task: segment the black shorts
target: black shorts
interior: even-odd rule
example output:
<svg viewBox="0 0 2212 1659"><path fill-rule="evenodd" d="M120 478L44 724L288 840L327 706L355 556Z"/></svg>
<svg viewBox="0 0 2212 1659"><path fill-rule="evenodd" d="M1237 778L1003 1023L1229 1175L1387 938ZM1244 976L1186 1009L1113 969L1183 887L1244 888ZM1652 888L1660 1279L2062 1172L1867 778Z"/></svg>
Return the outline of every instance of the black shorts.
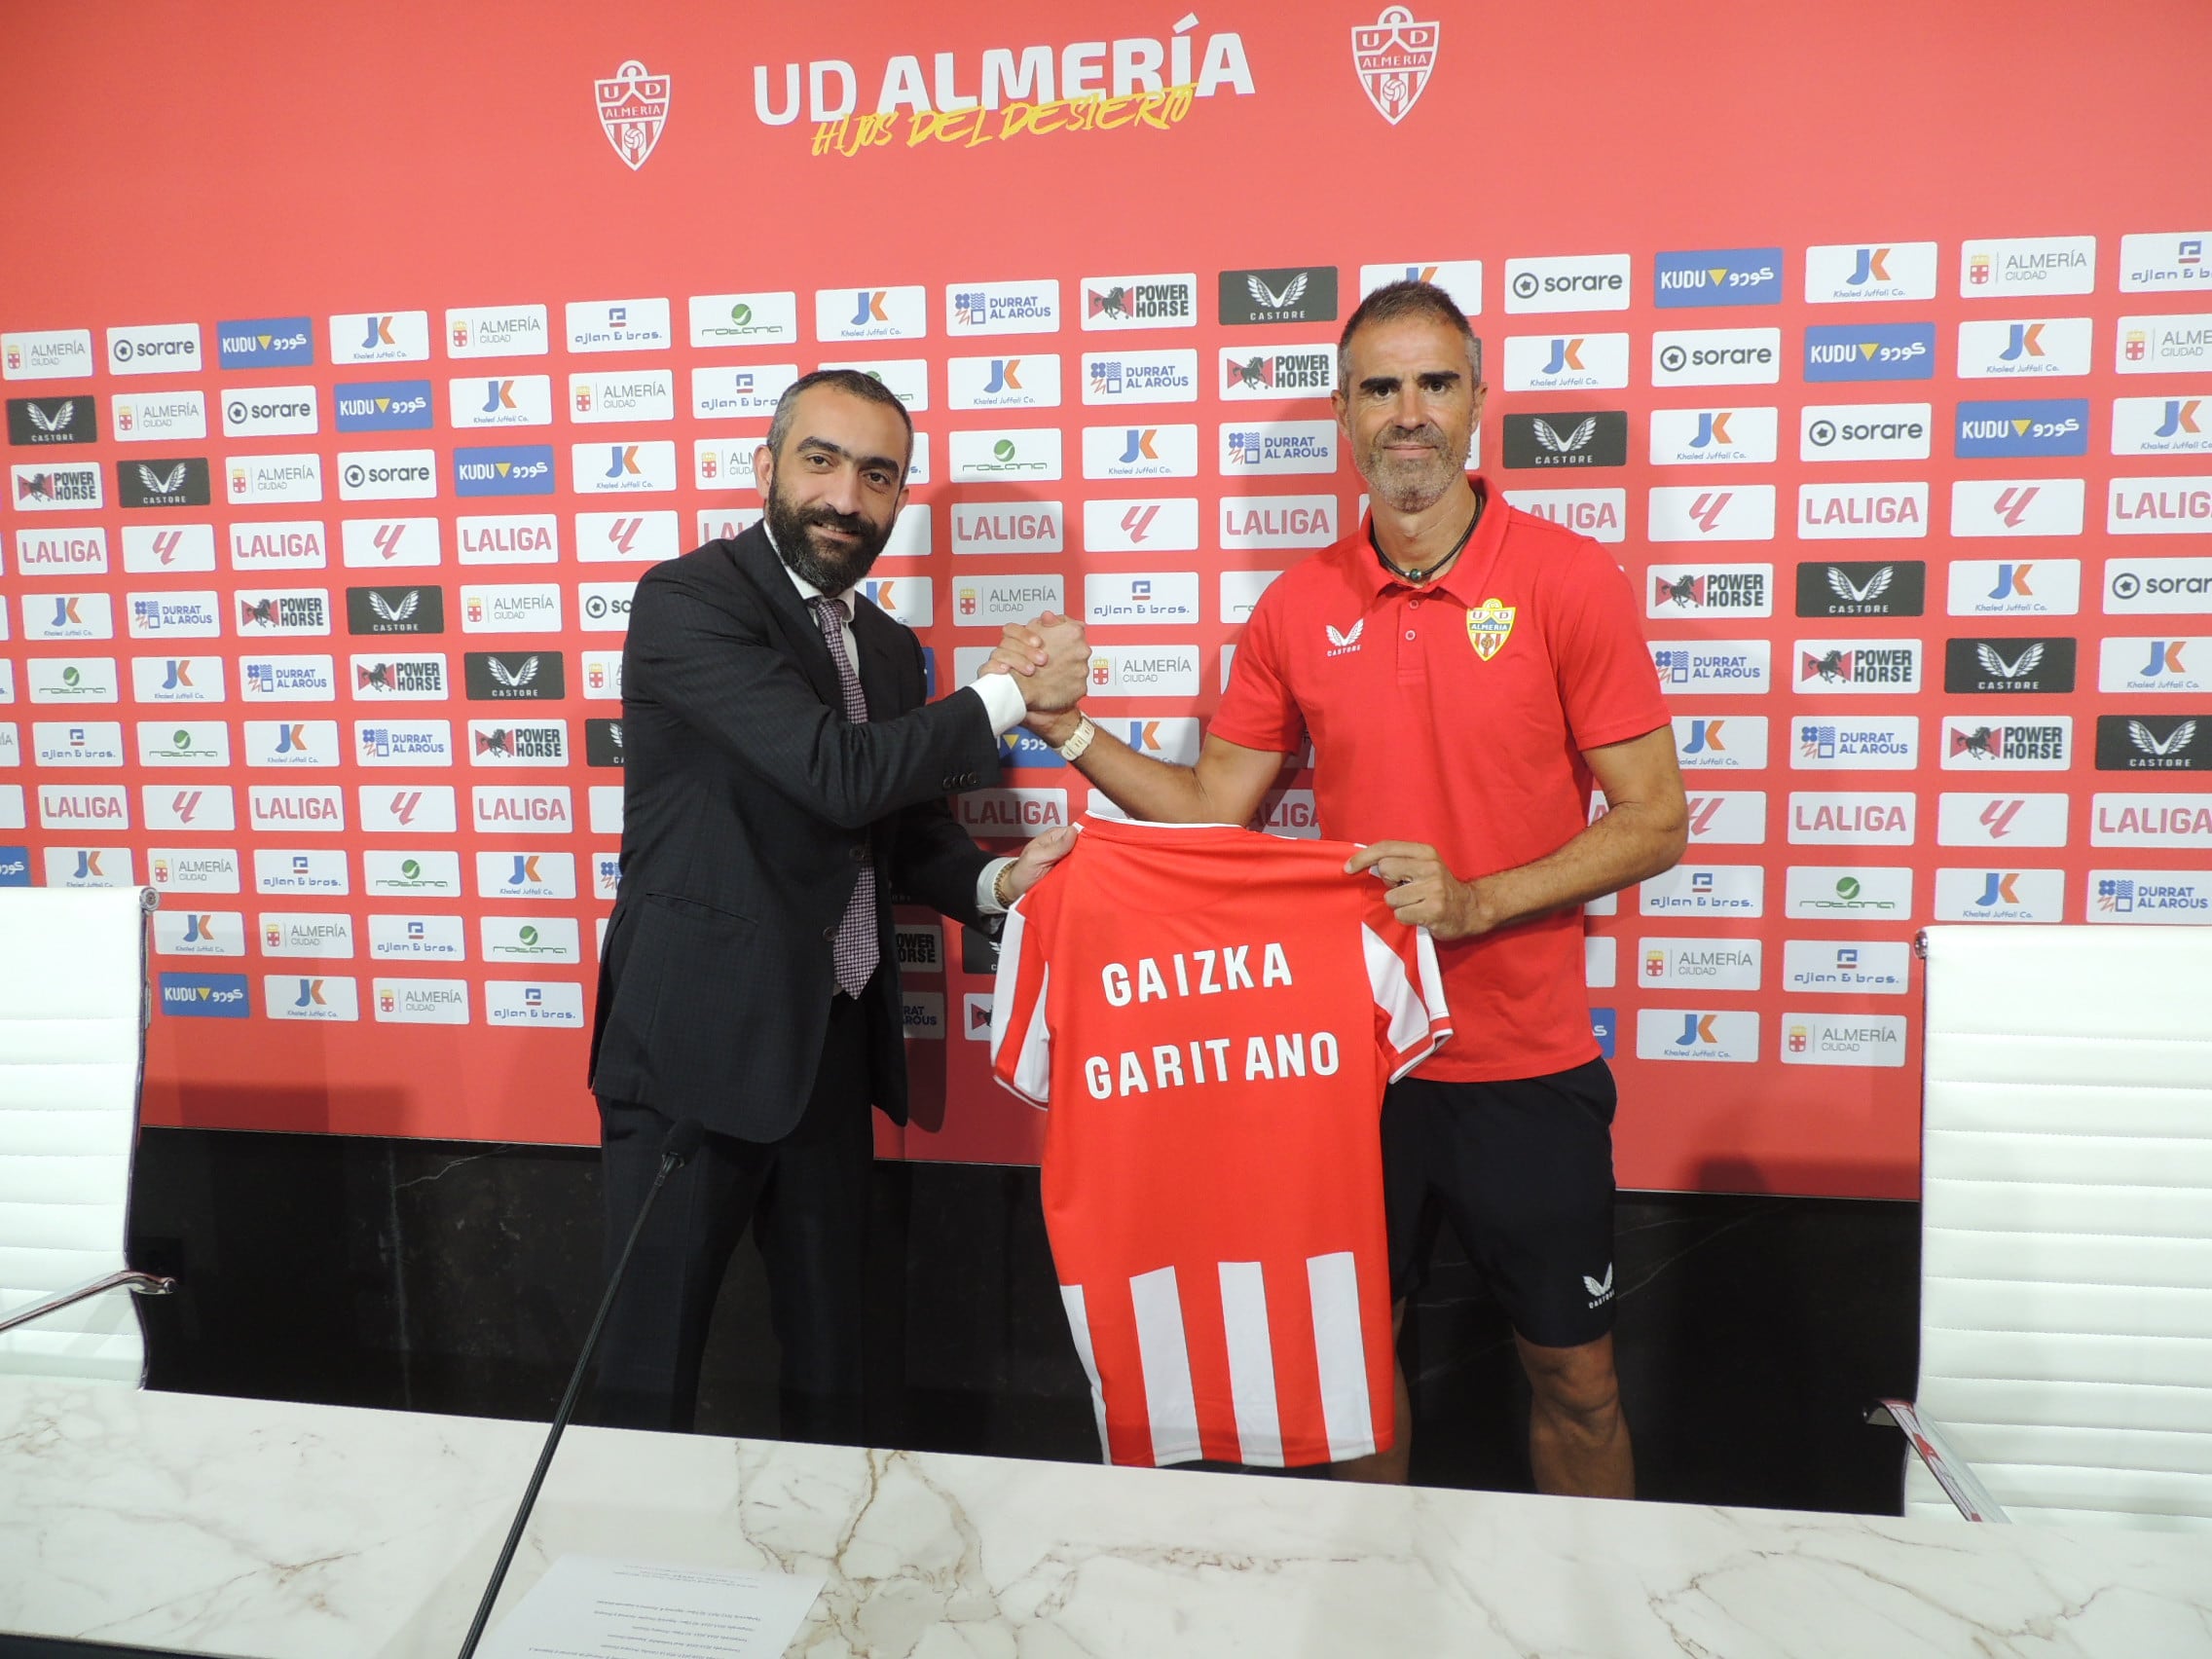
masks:
<svg viewBox="0 0 2212 1659"><path fill-rule="evenodd" d="M1538 1078L1501 1082L1443 1083L1411 1078L1389 1086L1382 1123L1392 1295L1400 1300L1420 1284L1439 1220L1447 1219L1522 1337L1541 1346L1574 1346L1597 1340L1612 1329L1614 1180L1610 1129L1618 1095L1603 1058Z"/></svg>

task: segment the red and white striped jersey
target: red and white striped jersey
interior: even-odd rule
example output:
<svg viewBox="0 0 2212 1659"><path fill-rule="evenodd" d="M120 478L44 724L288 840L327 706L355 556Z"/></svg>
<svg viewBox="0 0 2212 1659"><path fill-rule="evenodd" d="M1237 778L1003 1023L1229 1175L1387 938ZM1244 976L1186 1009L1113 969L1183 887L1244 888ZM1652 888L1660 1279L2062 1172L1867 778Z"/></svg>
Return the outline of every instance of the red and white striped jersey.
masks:
<svg viewBox="0 0 2212 1659"><path fill-rule="evenodd" d="M1063 1301L1089 1380L1109 1461L1159 1465L1200 1458L1277 1466L1342 1460L1393 1443L1391 1337L1379 1119L1384 1085L1421 1062L1451 1032L1430 937L1394 919L1373 875L1345 875L1350 843L1279 839L1230 827L1152 825L1089 818L1074 850L1011 911L1005 925L991 1014L994 1075L1020 1097L1051 1108L1043 1164L1043 1204Z"/></svg>

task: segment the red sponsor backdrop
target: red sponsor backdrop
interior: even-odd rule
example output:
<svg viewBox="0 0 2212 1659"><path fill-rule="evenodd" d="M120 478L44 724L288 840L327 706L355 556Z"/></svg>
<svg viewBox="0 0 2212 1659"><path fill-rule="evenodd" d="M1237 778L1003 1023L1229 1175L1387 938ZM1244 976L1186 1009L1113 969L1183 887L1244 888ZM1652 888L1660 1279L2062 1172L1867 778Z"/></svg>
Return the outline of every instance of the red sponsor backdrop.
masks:
<svg viewBox="0 0 2212 1659"><path fill-rule="evenodd" d="M2107 7L2093 31L2053 3L1987 13L1914 5L1415 5L1366 81L1353 47L1374 7L1215 4L1195 15L1079 4L1034 13L852 5L827 33L807 12L711 5L400 4L10 9L0 31L11 79L0 157L12 254L0 276L0 327L39 353L46 331L89 330L91 359L63 378L8 380L10 399L97 398L96 444L10 447L12 467L98 461L101 508L27 507L17 472L1 519L17 746L30 880L57 848L128 846L140 881L156 849L231 849L242 891L172 896L169 909L239 912L242 957L158 960L158 971L244 975L251 1017L155 1019L145 1105L150 1123L554 1141L592 1139L582 1031L487 1025L489 999L557 1010L594 979L594 866L616 837L590 830L585 722L618 711L586 695L585 658L620 635L584 628L585 583L634 579L637 566L580 563L588 513L675 512L681 542L758 499L702 472L698 440L750 440L765 423L697 413L695 368L921 360L930 552L886 559L878 575L929 591L940 683L994 631L960 618L980 577L1058 577L1070 606L1134 602L1130 581L1196 574L1197 619L1096 627L1097 645L1197 656L1197 694L1101 696L1098 714L1148 721L1208 713L1235 637L1218 572L1278 570L1298 552L1223 547L1225 499L1321 495L1341 522L1357 512L1356 474L1237 477L1229 430L1327 417L1319 398L1230 397L1238 362L1333 338L1369 267L1481 262L1479 315L1494 390L1481 461L1506 488L1620 491L1617 553L1651 604L1655 642L1771 645L1771 690L1683 695L1682 716L1767 728L1764 767L1688 773L1710 830L1690 864L1764 872L1758 914L1644 914L1635 892L1598 918L1594 1004L1615 1012L1623 1184L1901 1197L1916 1190L1918 977L1900 994L1792 990L1788 947L1896 947L1937 913L1936 870L2062 872L2064 919L2093 915L2092 868L2202 869L2199 843L2093 848L2094 794L2189 793L2189 777L2094 770L2098 716L2194 712L2194 702L2099 690L2100 638L2212 633L2187 613L2105 615L2108 559L2202 553L2202 538L2107 539L2110 481L2212 473L2186 453L2114 456L2115 400L2212 389L2202 360L2158 377L2119 373L2123 317L2212 312L2185 291L2123 292L2123 238L2202 234L2201 83L2212 16L2170 2ZM325 590L331 634L270 643L284 653L442 652L455 681L445 704L370 705L349 677L330 701L242 705L239 593ZM941 1032L910 1044L925 1124L881 1143L911 1158L1031 1160L1039 1124L986 1081L957 942L908 988L944 998ZM1944 692L1946 640L2075 640L2076 688L2025 700L2073 727L2062 770L1973 775L1939 764L1953 714L1999 727L2023 702ZM1962 399L2086 399L2085 455L1963 460L1952 452ZM2086 371L2029 385L1960 375L1961 322L2087 319ZM2082 483L2082 528L2015 543L1952 537L1953 484ZM1928 403L1927 458L1826 464L1800 458L1808 405ZM1808 328L1930 324L1931 379L1807 385ZM1948 613L1950 564L2079 561L2079 608L2057 615ZM1879 304L1807 301L1808 248L1935 246L1926 297ZM1918 537L1800 541L1801 486L1924 485ZM2088 292L1973 296L1969 242L2093 238ZM1777 329L1772 379L1744 385L1653 385L1670 329ZM1626 308L1530 314L1509 305L1509 261L1625 255ZM1911 716L1918 762L1905 770L1825 772L1791 765L1804 720ZM1940 845L1941 795L2065 795L2060 846ZM1919 615L1794 615L1799 562L1840 561L1854 590L1896 562L1925 566ZM1922 690L1798 694L1799 641L1865 649L1921 642ZM1794 793L1875 792L1910 813L1904 845L1793 844ZM1189 401L1091 407L1086 353L1196 351ZM1785 913L1791 868L1911 868L1905 910ZM953 509L1057 503L1064 552L976 557L954 551ZM950 358L1058 358L1056 406L957 409ZM551 445L551 496L460 500L453 453L478 443ZM1585 411L1626 413L1624 464L1503 469L1509 416L1574 414L1524 438L1568 458ZM1057 283L1053 331L958 338L950 295L981 284ZM1195 325L1085 329L1106 278L1194 275ZM666 300L671 345L623 353L567 350L569 304ZM494 432L454 429L449 381L550 376L549 421ZM510 706L461 696L464 652L562 653L565 696ZM795 294L795 339L755 346L693 336L691 296ZM1194 504L1186 549L1104 551L1085 530L1085 501ZM462 569L461 518L551 513L559 564ZM436 518L440 563L379 573L341 562L345 520ZM349 638L346 587L436 587L443 638ZM544 306L545 355L457 360L449 310ZM1743 412L1723 430L1759 458L1723 467L1653 462L1654 411ZM1244 323L1223 314L1222 274L1258 271L1271 293L1330 270L1337 304L1305 321ZM1661 940L1758 948L1756 989L1640 982ZM131 659L188 651L226 659L229 702L137 706ZM472 763L470 720L564 721L566 762L509 775ZM371 366L333 361L332 316L427 313L426 355ZM340 387L426 379L431 428L352 435L336 429ZM310 773L244 765L244 720L337 721L337 763ZM555 583L560 633L464 633L465 587ZM308 316L313 364L225 369L215 361L225 320ZM341 453L432 450L433 498L343 500ZM573 854L578 897L529 903L486 895L476 854ZM1779 269L1720 256L1746 303L1662 310L1662 255L1772 250ZM1722 522L1714 494L1775 497L1774 535L1713 547L1647 540L1652 516ZM363 767L357 727L385 716L451 721L449 767ZM570 451L673 443L673 487L599 500ZM913 109L976 97L991 65L1031 74L1048 62L1054 86L1109 101L928 118ZM119 499L117 462L209 459L211 505L133 509ZM129 636L129 598L210 589L223 603L222 636L175 644ZM667 373L666 419L582 422L571 374ZM319 455L319 503L246 506L226 498L233 461ZM233 525L319 522L325 566L249 574L230 558ZM458 853L460 893L418 904L365 891L367 853ZM205 439L119 442L115 394L203 391ZM371 915L460 917L467 955L453 967L371 955ZM115 374L109 328L195 323L203 366L141 378ZM256 893L253 851L341 850L350 885L343 899ZM552 836L471 820L477 786L566 787L574 826ZM127 573L126 527L210 525L213 573ZM481 918L578 924L576 961L523 967L482 959ZM250 789L338 785L344 833L250 829ZM315 387L313 434L225 436L232 392ZM1541 377L1554 338L1626 355L1625 386L1514 391L1506 371ZM140 721L226 723L231 767L141 765ZM1184 475L1087 478L1085 427L1147 431ZM380 1020L378 980L466 980L467 1025ZM453 831L372 833L360 791L454 790ZM232 790L236 831L149 829L145 786ZM1766 566L1770 614L1725 619L1655 588ZM272 1018L265 977L354 980L357 1020ZM42 766L33 723L119 722L122 764ZM347 915L350 960L266 957L267 917ZM23 534L101 529L106 573L25 571ZM129 828L87 830L46 823L44 788L125 791ZM1059 476L995 475L954 436L1006 430L1022 457L1060 434ZM31 694L66 662L114 657L116 701L49 707ZM109 595L112 639L26 638L56 597ZM909 285L928 319L920 338L837 339L824 290L894 326ZM1898 1017L1901 1065L1786 1063ZM603 126L597 90L629 61L647 72L634 130ZM1641 1014L1646 1048L1751 1045L1751 1064L1637 1059ZM1006 782L1048 793L1035 814L1084 809L1080 779L1026 769ZM826 129L786 90L841 94L848 70L858 112ZM1206 95L1111 98L1184 71Z"/></svg>

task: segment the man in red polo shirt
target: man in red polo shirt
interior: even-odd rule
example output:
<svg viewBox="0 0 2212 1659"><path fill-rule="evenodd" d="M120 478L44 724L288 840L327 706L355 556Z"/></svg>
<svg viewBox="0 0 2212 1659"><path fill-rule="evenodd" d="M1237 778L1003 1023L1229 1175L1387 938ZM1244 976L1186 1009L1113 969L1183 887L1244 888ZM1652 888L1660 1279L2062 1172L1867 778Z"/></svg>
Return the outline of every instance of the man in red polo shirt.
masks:
<svg viewBox="0 0 2212 1659"><path fill-rule="evenodd" d="M1373 499L1370 519L1352 535L1284 572L1257 604L1196 767L1176 767L1134 754L1073 710L1027 722L1132 818L1243 825L1309 734L1321 834L1367 844L1346 867L1389 882L1392 909L1435 938L1456 1037L1387 1096L1382 1121L1393 1292L1402 1307L1440 1209L1507 1309L1531 1386L1530 1457L1539 1491L1632 1496L1633 1461L1611 1356L1613 1084L1592 1034L1583 977L1582 904L1672 867L1686 845L1686 815L1672 735L1626 576L1597 543L1509 505L1466 465L1484 400L1479 341L1444 289L1409 281L1377 290L1348 318L1340 341L1336 415ZM1402 1426L1396 1450L1339 1468L1357 1478L1403 1481L1410 1437ZM1006 642L1046 659L1031 630L1012 628ZM1610 807L1595 824L1586 818L1593 779ZM1398 1422L1411 1424L1400 1375Z"/></svg>

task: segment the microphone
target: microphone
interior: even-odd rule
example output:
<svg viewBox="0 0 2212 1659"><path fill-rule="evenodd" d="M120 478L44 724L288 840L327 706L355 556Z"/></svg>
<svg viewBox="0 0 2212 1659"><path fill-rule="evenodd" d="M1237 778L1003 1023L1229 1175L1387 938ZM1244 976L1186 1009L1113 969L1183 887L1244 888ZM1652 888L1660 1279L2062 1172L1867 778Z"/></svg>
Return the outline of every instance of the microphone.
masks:
<svg viewBox="0 0 2212 1659"><path fill-rule="evenodd" d="M676 1122L662 1141L660 1167L637 1217L604 1295L524 1495L458 1659L469 1659L475 1653L566 1426L571 1417L607 1319L653 1204L669 1177L692 1158L704 1143L706 1129L695 1117Z"/></svg>

